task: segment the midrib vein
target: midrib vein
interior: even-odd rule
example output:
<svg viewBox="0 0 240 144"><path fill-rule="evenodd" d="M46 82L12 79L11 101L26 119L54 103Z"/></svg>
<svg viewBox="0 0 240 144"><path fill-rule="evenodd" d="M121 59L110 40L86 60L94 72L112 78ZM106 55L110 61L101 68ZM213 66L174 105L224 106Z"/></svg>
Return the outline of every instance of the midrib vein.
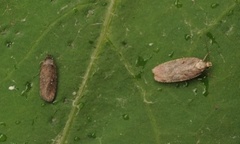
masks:
<svg viewBox="0 0 240 144"><path fill-rule="evenodd" d="M105 20L104 20L102 29L100 33L100 35L97 41L96 47L92 53L90 61L87 68L81 84L78 91L77 95L74 101L73 100L72 108L68 117L68 119L64 127L62 132L57 136L53 142L54 143L61 144L65 143L72 125L74 119L78 111L78 106L74 104L78 104L81 99L83 95L84 89L86 85L90 75L93 65L97 58L99 52L101 48L107 33L108 28L111 21L113 11L114 1L115 0L111 0L106 13L105 16Z"/></svg>

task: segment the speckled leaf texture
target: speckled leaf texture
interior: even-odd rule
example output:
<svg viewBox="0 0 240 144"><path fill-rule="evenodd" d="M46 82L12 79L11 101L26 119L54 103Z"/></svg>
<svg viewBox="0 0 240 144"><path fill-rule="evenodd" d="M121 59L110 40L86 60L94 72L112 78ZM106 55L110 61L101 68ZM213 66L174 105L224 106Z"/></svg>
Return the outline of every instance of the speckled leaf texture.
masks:
<svg viewBox="0 0 240 144"><path fill-rule="evenodd" d="M240 52L240 2L236 0L131 0L43 0L39 1L23 0L0 0L0 143L7 144L240 144L240 92L240 68L239 64ZM206 60L212 62L213 66L205 71L200 77L184 82L164 84L153 80L152 68L161 63L182 57L195 57L203 59L208 53ZM57 65L58 79L58 85L55 102L51 103L44 102L41 98L39 92L39 78L40 64L48 54L52 55Z"/></svg>

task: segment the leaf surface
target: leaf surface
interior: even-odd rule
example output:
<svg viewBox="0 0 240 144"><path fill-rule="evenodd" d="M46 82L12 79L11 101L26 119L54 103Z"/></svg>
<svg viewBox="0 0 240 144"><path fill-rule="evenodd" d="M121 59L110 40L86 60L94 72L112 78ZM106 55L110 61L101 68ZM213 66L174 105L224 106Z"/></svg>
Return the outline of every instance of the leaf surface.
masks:
<svg viewBox="0 0 240 144"><path fill-rule="evenodd" d="M206 144L211 143L240 143L240 131L239 127L240 113L238 107L240 99L239 94L240 85L239 80L240 74L237 60L240 56L239 42L240 34L240 6L238 1L225 1L218 2L211 0L196 1L140 0L136 1L122 0L104 0L60 1L56 0L35 2L29 1L15 1L11 0L0 2L1 21L0 26L1 57L0 66L0 143L35 143L39 144L48 143L85 143L89 144L104 143L121 144L125 143L138 144L160 144L169 143L173 144L188 143ZM171 60L184 57L197 57L202 59L208 54L206 61L211 61L213 66L207 70L198 78L184 82L167 84L155 82L151 71L156 65ZM39 70L41 62L48 54L52 54L58 67L58 84L57 95L54 103L46 103L39 97Z"/></svg>

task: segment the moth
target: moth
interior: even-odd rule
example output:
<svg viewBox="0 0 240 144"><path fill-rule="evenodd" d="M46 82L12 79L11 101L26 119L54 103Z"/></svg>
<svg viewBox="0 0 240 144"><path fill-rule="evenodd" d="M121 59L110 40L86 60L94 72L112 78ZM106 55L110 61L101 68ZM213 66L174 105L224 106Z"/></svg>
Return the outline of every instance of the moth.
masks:
<svg viewBox="0 0 240 144"><path fill-rule="evenodd" d="M189 80L194 78L198 76L207 68L212 66L212 63L210 62L205 62L205 57L203 60L198 58L193 57L189 57L187 58L182 58L169 61L161 64L153 68L152 71L154 75L154 79L159 82L167 83L178 82Z"/></svg>
<svg viewBox="0 0 240 144"><path fill-rule="evenodd" d="M55 98L57 87L57 67L54 61L52 56L50 55L49 54L41 64L40 69L40 95L42 99L48 102L52 102Z"/></svg>

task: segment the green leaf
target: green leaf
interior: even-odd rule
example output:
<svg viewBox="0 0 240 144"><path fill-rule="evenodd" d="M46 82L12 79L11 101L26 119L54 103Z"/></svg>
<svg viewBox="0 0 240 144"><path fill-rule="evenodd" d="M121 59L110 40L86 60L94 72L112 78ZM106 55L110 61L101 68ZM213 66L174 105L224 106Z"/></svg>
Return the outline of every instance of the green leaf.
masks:
<svg viewBox="0 0 240 144"><path fill-rule="evenodd" d="M125 143L140 144L219 143L229 144L240 143L240 113L238 109L240 98L239 93L240 85L239 81L240 71L237 60L240 56L239 42L240 34L240 6L238 0L224 1L218 2L211 0L196 1L142 0L135 1L127 0L98 0L66 1L53 0L33 2L8 0L0 2L0 12L1 16L0 29L1 58L0 69L0 143L67 143L72 144L76 143L91 144L100 143L121 144ZM198 78L184 82L167 84L155 82L151 71L153 67L166 61L184 57L195 57L202 58L209 53L206 61L211 61L213 66L207 70ZM40 64L48 54L52 54L58 67L58 86L56 100L52 103L43 102L39 94L39 74Z"/></svg>

